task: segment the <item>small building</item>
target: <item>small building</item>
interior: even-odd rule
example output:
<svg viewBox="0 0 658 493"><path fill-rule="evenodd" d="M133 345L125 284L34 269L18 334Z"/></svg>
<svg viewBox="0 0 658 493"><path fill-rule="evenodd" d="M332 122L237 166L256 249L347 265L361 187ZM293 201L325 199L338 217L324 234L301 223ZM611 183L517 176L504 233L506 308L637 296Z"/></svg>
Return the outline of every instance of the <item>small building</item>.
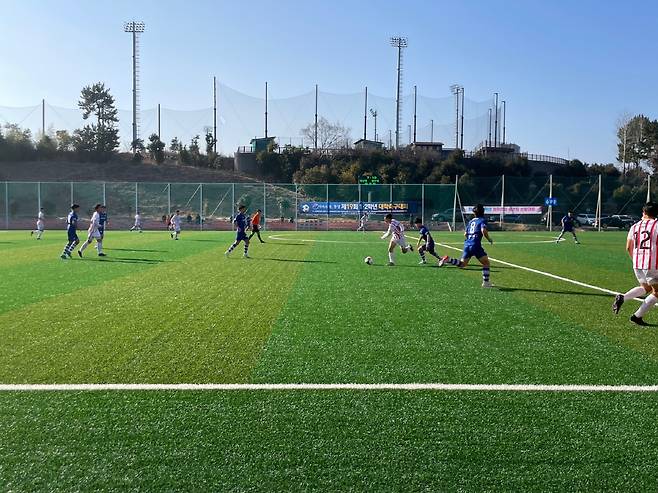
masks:
<svg viewBox="0 0 658 493"><path fill-rule="evenodd" d="M270 145L275 143L276 137L265 137L261 138L257 138L251 139L250 143L252 148L252 152L259 153L257 152L266 151Z"/></svg>
<svg viewBox="0 0 658 493"><path fill-rule="evenodd" d="M437 142L417 141L411 144L411 149L415 151L424 151L435 152L441 154L444 144L441 142Z"/></svg>
<svg viewBox="0 0 658 493"><path fill-rule="evenodd" d="M365 139L358 139L354 144L354 148L358 149L373 150L380 150L384 148L384 143L382 142Z"/></svg>

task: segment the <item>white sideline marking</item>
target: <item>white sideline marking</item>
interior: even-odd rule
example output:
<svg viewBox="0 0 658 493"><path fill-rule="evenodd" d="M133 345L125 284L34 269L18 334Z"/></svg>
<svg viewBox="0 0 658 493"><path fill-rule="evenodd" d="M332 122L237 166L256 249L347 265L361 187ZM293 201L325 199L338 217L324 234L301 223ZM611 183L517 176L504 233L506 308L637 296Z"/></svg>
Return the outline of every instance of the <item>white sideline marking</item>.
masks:
<svg viewBox="0 0 658 493"><path fill-rule="evenodd" d="M358 241L336 240L307 239L306 239L277 235L269 235L268 238L273 240L286 241L284 240L294 241L314 243L316 242L323 243L351 244L379 244L379 241Z"/></svg>
<svg viewBox="0 0 658 493"><path fill-rule="evenodd" d="M324 384L320 383L238 384L214 384L209 384L0 384L0 392L17 391L153 391L286 391L332 391L355 390L361 391L382 390L407 391L476 391L533 392L658 392L658 385L600 385L538 384L456 384L434 383L342 383Z"/></svg>

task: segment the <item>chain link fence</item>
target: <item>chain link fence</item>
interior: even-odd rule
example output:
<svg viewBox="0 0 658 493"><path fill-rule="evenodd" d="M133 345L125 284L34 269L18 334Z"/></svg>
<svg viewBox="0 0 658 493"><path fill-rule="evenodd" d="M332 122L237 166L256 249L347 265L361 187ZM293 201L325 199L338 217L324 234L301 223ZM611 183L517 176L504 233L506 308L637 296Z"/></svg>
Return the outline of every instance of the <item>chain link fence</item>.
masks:
<svg viewBox="0 0 658 493"><path fill-rule="evenodd" d="M195 183L79 182L0 182L0 227L7 229L32 229L40 208L44 209L47 229L63 229L71 203L81 204L81 217L90 216L96 203L107 204L111 229L127 229L133 224L135 214L139 212L146 229L166 229L167 217L178 209L184 218L183 228L200 230L230 230L238 205L245 205L250 213L262 209L265 228L271 230L356 230L360 217L367 211L369 228L381 229L380 221L389 212L402 221L409 222L418 217L436 229L461 229L468 220L472 206L478 203L485 205L490 227L513 230L554 229L569 209L575 212L581 227L625 228L640 215L642 204L656 193L656 185L648 177L641 185L620 185L619 179L596 176L573 178L550 176L521 178L500 176L476 178L465 176L444 184L393 184L371 185L341 184Z"/></svg>

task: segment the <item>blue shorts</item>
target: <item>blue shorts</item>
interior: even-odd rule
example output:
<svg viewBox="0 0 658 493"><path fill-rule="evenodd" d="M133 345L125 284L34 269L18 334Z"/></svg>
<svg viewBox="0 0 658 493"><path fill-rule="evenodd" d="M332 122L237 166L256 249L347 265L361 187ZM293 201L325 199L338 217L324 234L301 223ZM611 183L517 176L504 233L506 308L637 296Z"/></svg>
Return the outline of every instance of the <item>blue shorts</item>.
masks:
<svg viewBox="0 0 658 493"><path fill-rule="evenodd" d="M79 241L78 235L76 230L67 230L68 236L68 241L70 242Z"/></svg>
<svg viewBox="0 0 658 493"><path fill-rule="evenodd" d="M430 242L425 244L420 247L424 251L426 251L433 254L436 253L435 250L435 244L434 242Z"/></svg>
<svg viewBox="0 0 658 493"><path fill-rule="evenodd" d="M102 237L104 234L104 229L103 227L99 227L98 230L98 231Z"/></svg>
<svg viewBox="0 0 658 493"><path fill-rule="evenodd" d="M465 260L474 257L478 259L488 255L484 250L481 245L465 245L463 251L461 259Z"/></svg>
<svg viewBox="0 0 658 493"><path fill-rule="evenodd" d="M248 237L245 231L238 231L236 235L236 242L243 241L248 241Z"/></svg>
<svg viewBox="0 0 658 493"><path fill-rule="evenodd" d="M573 226L568 226L570 227L563 227L562 232L562 233L569 232L573 233Z"/></svg>

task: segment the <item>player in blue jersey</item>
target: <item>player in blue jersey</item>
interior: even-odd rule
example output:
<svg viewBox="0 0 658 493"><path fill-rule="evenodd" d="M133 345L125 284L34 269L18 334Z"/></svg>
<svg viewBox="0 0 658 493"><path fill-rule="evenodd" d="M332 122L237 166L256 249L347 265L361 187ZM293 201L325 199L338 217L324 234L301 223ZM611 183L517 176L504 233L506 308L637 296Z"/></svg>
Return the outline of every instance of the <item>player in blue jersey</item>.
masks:
<svg viewBox="0 0 658 493"><path fill-rule="evenodd" d="M476 257L482 266L482 287L487 288L493 287L490 281L490 263L487 254L482 247L481 242L483 237L493 245L493 241L489 236L486 219L484 217L484 205L478 204L473 209L474 218L468 223L465 233L464 249L460 260L446 256L441 259L439 266L443 266L447 263L462 268L466 267L472 257Z"/></svg>
<svg viewBox="0 0 658 493"><path fill-rule="evenodd" d="M568 211L568 214L562 218L561 222L562 226L562 230L557 239L556 240L556 245L560 242L566 232L570 232L573 236L575 244L581 244L577 238L574 227L574 222L575 220L573 216L573 211Z"/></svg>
<svg viewBox="0 0 658 493"><path fill-rule="evenodd" d="M248 258L249 239L246 232L249 222L247 215L245 213L247 208L243 205L238 206L238 213L233 221L236 227L236 238L234 242L225 253L226 258L237 247L241 240L244 242L244 252L243 257Z"/></svg>
<svg viewBox="0 0 658 493"><path fill-rule="evenodd" d="M99 224L98 231L100 234L100 239L97 240L96 248L98 252L98 256L103 257L107 255L103 251L103 246L104 234L105 228L108 222L106 205L102 205L99 212Z"/></svg>
<svg viewBox="0 0 658 493"><path fill-rule="evenodd" d="M77 229L78 217L77 213L80 206L77 204L71 204L71 211L67 217L67 227L68 241L60 257L63 259L71 258L71 253L76 246L80 242L77 233Z"/></svg>
<svg viewBox="0 0 658 493"><path fill-rule="evenodd" d="M417 243L417 249L421 259L420 264L427 264L425 254L428 253L440 260L440 256L436 253L434 240L428 228L423 223L421 218L417 217L414 222L415 226L419 231L420 236ZM425 243L421 246L422 240Z"/></svg>

